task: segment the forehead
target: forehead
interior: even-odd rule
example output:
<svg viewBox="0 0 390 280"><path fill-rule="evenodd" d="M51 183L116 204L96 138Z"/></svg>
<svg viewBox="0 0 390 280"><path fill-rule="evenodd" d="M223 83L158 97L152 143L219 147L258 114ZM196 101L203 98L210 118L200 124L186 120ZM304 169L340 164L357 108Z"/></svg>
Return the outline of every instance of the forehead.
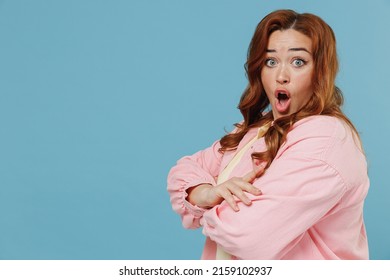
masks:
<svg viewBox="0 0 390 280"><path fill-rule="evenodd" d="M311 39L307 36L297 31L292 29L280 31L280 30L275 31L270 35L268 43L268 49L279 51L287 50L295 48L306 48L310 53L312 50L312 43Z"/></svg>

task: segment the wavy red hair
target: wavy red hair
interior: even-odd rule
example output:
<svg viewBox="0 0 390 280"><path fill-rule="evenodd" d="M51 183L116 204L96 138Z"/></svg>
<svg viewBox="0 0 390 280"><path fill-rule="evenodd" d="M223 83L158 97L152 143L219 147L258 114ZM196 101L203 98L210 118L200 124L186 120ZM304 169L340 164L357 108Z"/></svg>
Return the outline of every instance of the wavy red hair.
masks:
<svg viewBox="0 0 390 280"><path fill-rule="evenodd" d="M277 119L264 136L268 151L261 153L254 153L252 157L266 162L268 167L276 155L277 151L286 138L287 133L295 122L308 116L317 115L326 115L338 117L346 122L358 136L357 132L351 121L342 113L343 94L335 84L336 77L338 70L338 61L336 49L336 41L334 33L330 26L319 17L315 15L307 13L300 14L291 10L277 10L264 17L258 25L249 46L245 68L248 80L248 85L242 95L238 106L243 116L243 122L235 125L238 129L235 133L228 134L221 138L221 152L236 149L239 143L250 128L259 127L273 120L272 112L267 112L269 102L261 80L261 71L265 63L266 51L270 35L277 30L283 31L289 29L293 29L309 37L312 42L312 51L314 66L312 81L313 85L313 95L306 105L302 107L299 111L288 116Z"/></svg>

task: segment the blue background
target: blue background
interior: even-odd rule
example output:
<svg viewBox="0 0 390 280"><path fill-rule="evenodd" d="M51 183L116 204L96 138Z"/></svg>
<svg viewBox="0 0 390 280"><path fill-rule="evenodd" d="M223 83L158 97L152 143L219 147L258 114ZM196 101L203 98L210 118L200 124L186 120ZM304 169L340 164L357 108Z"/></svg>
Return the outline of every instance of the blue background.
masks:
<svg viewBox="0 0 390 280"><path fill-rule="evenodd" d="M372 259L390 259L390 182L385 162L389 157L388 139L389 131L389 94L390 36L389 32L390 4L389 0L351 1L205 1L123 1L68 0L64 1L15 1L0 1L0 259L200 259L204 238L199 230L183 230L178 216L172 211L166 187L166 175L178 158L208 146L241 118L236 106L246 85L244 66L247 49L257 23L268 13L279 8L290 8L319 15L332 26L336 34L341 65L338 81L346 97L345 110L361 133L369 164L371 187L365 206L365 217Z"/></svg>

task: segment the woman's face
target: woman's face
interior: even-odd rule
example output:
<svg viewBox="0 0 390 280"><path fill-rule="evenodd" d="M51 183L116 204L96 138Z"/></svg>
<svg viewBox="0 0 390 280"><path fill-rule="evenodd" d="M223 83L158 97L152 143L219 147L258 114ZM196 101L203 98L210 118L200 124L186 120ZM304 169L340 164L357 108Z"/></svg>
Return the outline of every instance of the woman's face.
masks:
<svg viewBox="0 0 390 280"><path fill-rule="evenodd" d="M266 93L271 105L274 118L275 119L295 113L305 105L311 97L313 93L312 77L314 67L312 55L312 43L310 38L303 34L293 29L289 29L284 31L276 31L271 34L268 45L265 62L261 71L261 79Z"/></svg>

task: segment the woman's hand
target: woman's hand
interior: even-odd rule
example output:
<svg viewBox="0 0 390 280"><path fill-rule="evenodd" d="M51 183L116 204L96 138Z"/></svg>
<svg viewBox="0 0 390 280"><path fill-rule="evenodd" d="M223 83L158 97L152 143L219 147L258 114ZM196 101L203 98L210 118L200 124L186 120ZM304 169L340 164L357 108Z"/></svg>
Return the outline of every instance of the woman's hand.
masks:
<svg viewBox="0 0 390 280"><path fill-rule="evenodd" d="M259 173L254 170L246 174L243 178L234 177L221 184L214 187L208 184L204 184L196 186L187 190L188 194L187 198L189 202L200 207L205 208L210 208L221 203L224 199L228 203L233 210L239 211L239 209L235 197L242 201L246 205L251 205L251 201L245 193L245 192L250 193L254 195L260 195L261 191L252 185L253 180L258 176Z"/></svg>

